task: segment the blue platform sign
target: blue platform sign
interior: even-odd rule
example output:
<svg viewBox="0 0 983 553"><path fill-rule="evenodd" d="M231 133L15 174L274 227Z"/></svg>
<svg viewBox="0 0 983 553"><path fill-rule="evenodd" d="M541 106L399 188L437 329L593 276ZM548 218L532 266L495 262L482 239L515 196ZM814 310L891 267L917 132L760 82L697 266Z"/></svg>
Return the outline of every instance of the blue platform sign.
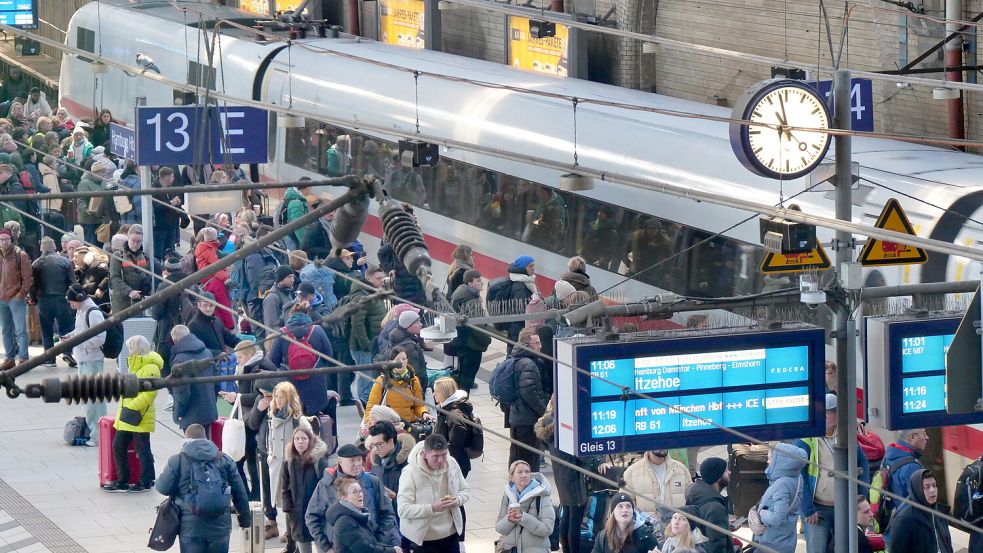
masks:
<svg viewBox="0 0 983 553"><path fill-rule="evenodd" d="M265 110L253 107L231 106L218 107L183 106L179 107L138 107L136 131L137 139L137 164L145 165L199 164L203 163L232 164L264 163L268 161L268 116Z"/></svg>
<svg viewBox="0 0 983 553"><path fill-rule="evenodd" d="M874 132L874 106L871 79L851 78L851 128L856 131L869 132ZM826 100L830 113L834 112L834 102L832 94L832 80L825 80L814 83L815 87Z"/></svg>
<svg viewBox="0 0 983 553"><path fill-rule="evenodd" d="M110 141L110 152L118 157L129 160L136 160L136 134L134 130L122 125L115 123L110 123L110 131L109 135Z"/></svg>
<svg viewBox="0 0 983 553"><path fill-rule="evenodd" d="M558 361L554 368L557 395L557 447L573 455L620 453L665 448L731 443L741 440L721 427L738 429L766 441L820 435L823 430L824 330L812 327L770 332L669 337L616 343L558 340L555 349ZM571 365L584 370L573 372Z"/></svg>

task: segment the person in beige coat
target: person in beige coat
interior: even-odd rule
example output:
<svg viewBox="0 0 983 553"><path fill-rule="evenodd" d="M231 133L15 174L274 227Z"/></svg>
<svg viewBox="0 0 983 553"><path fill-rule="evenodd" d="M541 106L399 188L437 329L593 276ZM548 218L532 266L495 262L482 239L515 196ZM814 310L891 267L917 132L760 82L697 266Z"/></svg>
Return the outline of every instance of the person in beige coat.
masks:
<svg viewBox="0 0 983 553"><path fill-rule="evenodd" d="M399 529L403 536L418 546L414 550L420 553L456 553L460 551L459 536L463 529L463 520L460 507L470 499L470 489L456 461L449 455L447 439L438 434L433 434L414 447L400 478L396 502L400 521Z"/></svg>
<svg viewBox="0 0 983 553"><path fill-rule="evenodd" d="M624 474L623 478L626 486L632 493L637 494L637 508L654 516L669 512L662 508L662 504L680 508L686 504L685 489L692 481L691 475L685 465L669 457L667 449L646 451L643 457L631 464ZM651 498L657 498L661 504L656 504Z"/></svg>
<svg viewBox="0 0 983 553"><path fill-rule="evenodd" d="M551 488L548 480L540 473L532 473L528 463L518 459L510 467L510 479L506 484L495 529L501 536L498 545L499 550L509 551L514 548L515 553L548 553L550 549L550 538L556 519L556 514L550 500Z"/></svg>

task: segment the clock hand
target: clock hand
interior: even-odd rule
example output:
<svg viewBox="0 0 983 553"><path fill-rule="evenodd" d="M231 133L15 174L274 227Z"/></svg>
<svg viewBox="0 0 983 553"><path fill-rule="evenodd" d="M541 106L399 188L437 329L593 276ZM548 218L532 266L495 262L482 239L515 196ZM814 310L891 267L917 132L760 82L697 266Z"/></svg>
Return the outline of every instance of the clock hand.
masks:
<svg viewBox="0 0 983 553"><path fill-rule="evenodd" d="M781 119L782 125L786 127L785 132L787 136L791 139L791 134L787 128L787 116L782 97L779 94L778 98L782 115Z"/></svg>

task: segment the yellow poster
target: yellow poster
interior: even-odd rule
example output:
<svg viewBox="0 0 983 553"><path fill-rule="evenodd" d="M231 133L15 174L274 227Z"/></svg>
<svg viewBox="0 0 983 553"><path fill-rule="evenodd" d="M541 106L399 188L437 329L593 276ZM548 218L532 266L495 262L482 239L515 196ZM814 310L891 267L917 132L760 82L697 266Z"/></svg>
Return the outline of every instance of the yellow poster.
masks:
<svg viewBox="0 0 983 553"><path fill-rule="evenodd" d="M379 0L380 12L379 24L380 28L380 42L419 49L425 49L425 6L423 0Z"/></svg>
<svg viewBox="0 0 983 553"><path fill-rule="evenodd" d="M244 10L265 15L270 15L270 0L240 0L239 7ZM281 11L296 10L303 2L303 0L274 0L274 11Z"/></svg>
<svg viewBox="0 0 983 553"><path fill-rule="evenodd" d="M569 73L569 28L557 23L555 36L544 38L535 38L530 35L528 18L516 16L509 16L509 47L508 51L513 67L557 76L566 77Z"/></svg>

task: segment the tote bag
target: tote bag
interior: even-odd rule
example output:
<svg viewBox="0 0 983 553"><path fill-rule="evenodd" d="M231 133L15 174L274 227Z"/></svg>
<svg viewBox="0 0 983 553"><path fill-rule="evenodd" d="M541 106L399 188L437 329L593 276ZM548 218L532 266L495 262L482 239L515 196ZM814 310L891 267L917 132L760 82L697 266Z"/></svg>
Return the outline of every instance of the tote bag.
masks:
<svg viewBox="0 0 983 553"><path fill-rule="evenodd" d="M241 406L241 393L236 399L229 419L225 421L222 432L222 451L237 462L245 457L245 449L246 443L245 426L242 419Z"/></svg>

